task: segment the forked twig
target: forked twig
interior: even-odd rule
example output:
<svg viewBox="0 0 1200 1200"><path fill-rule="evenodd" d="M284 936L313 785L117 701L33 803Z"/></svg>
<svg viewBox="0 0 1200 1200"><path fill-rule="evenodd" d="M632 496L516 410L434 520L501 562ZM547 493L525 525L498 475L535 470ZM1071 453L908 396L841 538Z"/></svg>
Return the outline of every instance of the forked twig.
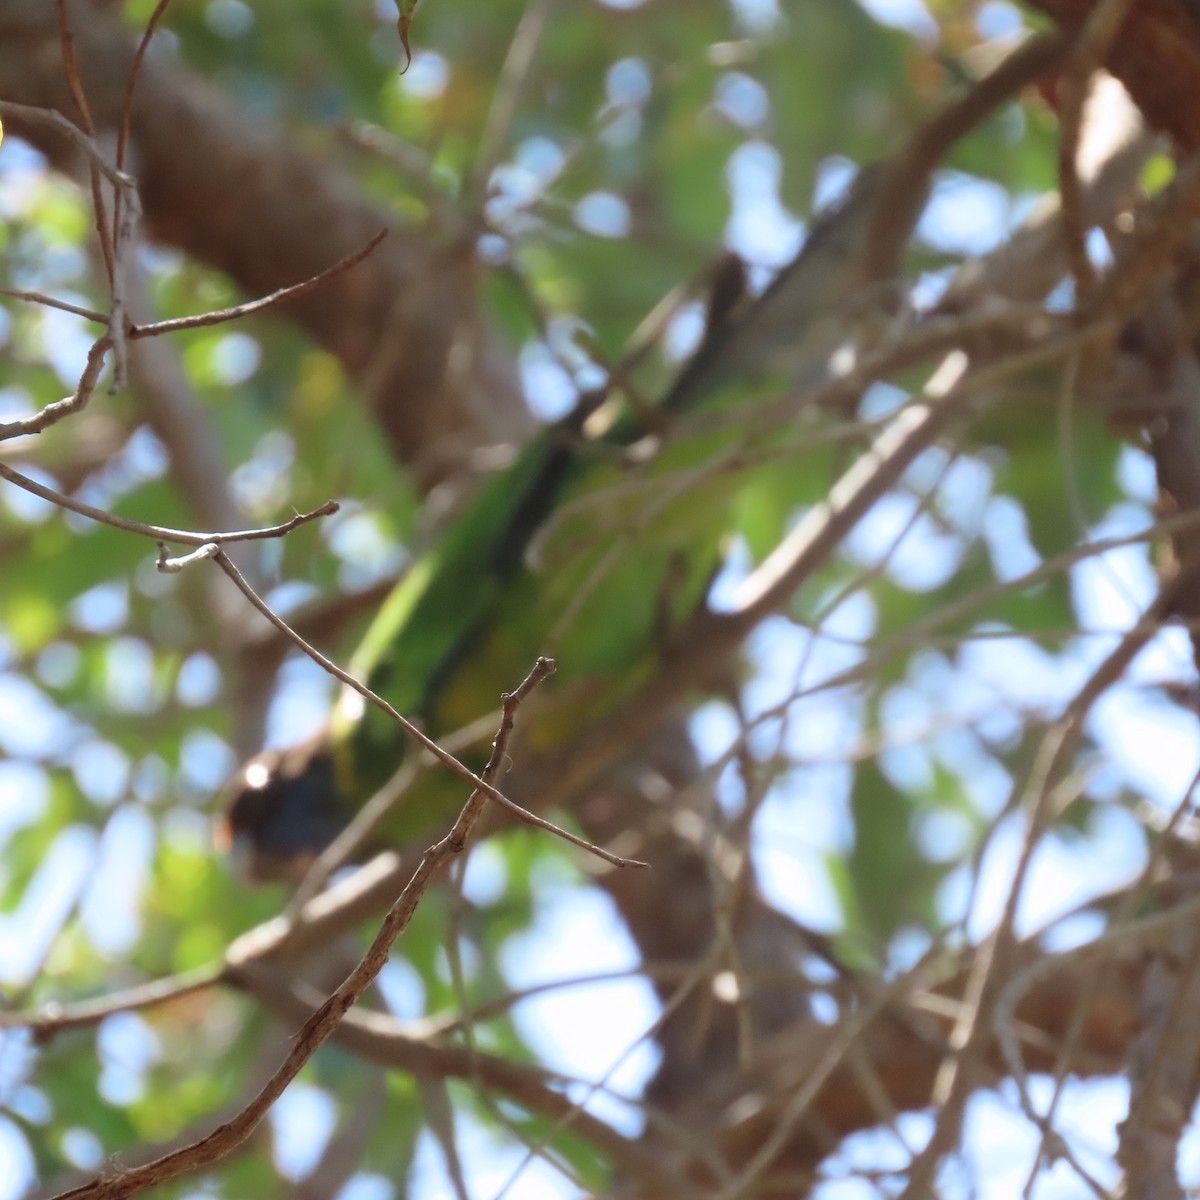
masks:
<svg viewBox="0 0 1200 1200"><path fill-rule="evenodd" d="M554 670L552 661L540 657L527 677L516 690L503 696L503 715L490 759L478 783L448 834L427 849L405 887L385 917L366 954L344 982L323 1003L294 1036L290 1052L257 1096L235 1117L192 1144L145 1165L110 1178L98 1178L60 1195L59 1200L120 1200L217 1161L246 1140L317 1049L329 1037L387 963L392 944L404 932L435 875L462 851L492 791L491 782L499 773L507 757L507 745L519 704Z"/></svg>
<svg viewBox="0 0 1200 1200"><path fill-rule="evenodd" d="M211 549L203 546L196 556L212 558L250 601L287 639L328 673L386 714L412 739L441 763L487 798L491 799L525 823L554 835L616 867L642 867L648 864L617 855L527 810L504 795L485 778L475 774L379 695L340 667L293 630L256 592L221 548L216 546ZM546 674L553 670L553 660L538 659L546 665Z"/></svg>

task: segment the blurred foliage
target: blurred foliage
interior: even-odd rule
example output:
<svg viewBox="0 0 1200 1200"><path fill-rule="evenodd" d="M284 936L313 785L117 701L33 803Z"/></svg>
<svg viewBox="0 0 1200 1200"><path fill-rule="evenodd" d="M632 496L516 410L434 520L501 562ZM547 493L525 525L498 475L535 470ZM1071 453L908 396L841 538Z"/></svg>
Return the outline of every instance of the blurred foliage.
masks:
<svg viewBox="0 0 1200 1200"><path fill-rule="evenodd" d="M817 185L889 152L959 86L984 42L977 4L931 3L940 39L883 26L847 0L648 0L640 4L427 0L414 13L412 68L402 76L395 8L385 0L173 0L164 23L181 59L245 110L358 171L363 187L413 223L481 204L498 265L485 292L494 324L549 375L529 378L534 402L554 408L590 370L585 346L614 361L643 317L671 289L699 277L727 240L773 269L791 253L784 241L811 215ZM63 1002L213 962L232 937L278 911L283 894L237 882L209 842L212 797L234 761L223 608L203 567L160 576L148 544L108 527L97 528L6 487L0 495L0 900L0 969L11 1006ZM939 647L894 644L914 622L991 584L1069 547L1127 497L1117 483L1118 446L1102 424L1079 416L1070 432L1077 471L1064 469L1064 440L1055 406L1038 402L997 411L964 450L974 483L942 487L916 519L915 551L891 553L895 512L835 559L797 600L771 659L806 656L806 629L840 634L847 668L870 640L894 646L823 746L805 736L837 707L820 694L794 702L787 730L779 714L805 674L750 656L742 679L754 753L782 774L763 815L792 834L812 823L839 828L795 852L796 873L825 881L837 912L800 893L795 907L841 932L856 956L882 963L898 930L947 936L964 918L949 884L966 872L1003 803L995 781L1021 776L1031 714L992 677L989 705L964 703L961 727L936 728L937 693L962 684L959 640L1000 630L1053 656L1069 653L1075 617L1068 577L1007 594L938 628ZM177 336L170 342L226 456L233 495L252 523L270 523L341 496L344 513L264 548L258 569L285 610L391 577L424 548L436 524L360 410L338 364L280 321L263 317ZM43 1182L60 1181L71 1162L63 1134L85 1127L106 1155L146 1140L169 1139L245 1096L261 1068L270 1026L246 1001L213 991L34 1049L15 1036L0 1042L0 1110L8 1146L23 1145ZM501 883L494 895L432 893L406 935L402 954L419 980L406 1015L453 1013L461 999L446 957L448 939L461 944L464 996L480 1004L509 987L505 951L537 925L547 886L588 889L576 860L551 840L516 831L490 841ZM193 528L198 519L172 477L169 453L145 428L137 397L98 392L87 411L8 453L15 465L123 516ZM0 152L3 282L102 308L88 197L9 136ZM797 441L787 454L740 473L731 483L724 546L741 569L765 556L802 510L821 499L848 459L843 448ZM24 416L72 390L92 331L74 317L5 300L0 311L0 412ZM986 122L952 154L955 179L1001 184L1014 208L1054 180L1053 116L1029 97ZM155 318L177 317L237 302L228 281L164 248L141 256ZM362 1165L402 1185L424 1128L419 1088L394 1072ZM319 720L332 689L288 664L269 733L287 743ZM288 1196L263 1144L208 1179L204 1195ZM320 1052L304 1075L351 1121L366 1069L339 1050ZM350 143L356 121L371 121L425 156L430 172L418 181ZM534 1031L505 1011L475 1027L481 1045L533 1063L544 1051ZM500 1145L544 1134L542 1123L454 1094ZM900 752L848 758L834 781L821 763L856 741L898 739L912 719L932 727ZM504 68L519 26L547 20L532 68L512 92ZM604 1179L591 1148L556 1132L553 1145L593 1187ZM914 272L955 261L935 229L912 251ZM894 497L901 518L943 463L923 463ZM750 150L762 166L755 196L746 197L731 165ZM679 354L662 352L638 376L652 396ZM329 647L344 662L362 628L351 621ZM125 17L134 31L150 16L152 0L126 0ZM998 499L1016 519L997 525ZM195 1180L159 1194L194 1193Z"/></svg>

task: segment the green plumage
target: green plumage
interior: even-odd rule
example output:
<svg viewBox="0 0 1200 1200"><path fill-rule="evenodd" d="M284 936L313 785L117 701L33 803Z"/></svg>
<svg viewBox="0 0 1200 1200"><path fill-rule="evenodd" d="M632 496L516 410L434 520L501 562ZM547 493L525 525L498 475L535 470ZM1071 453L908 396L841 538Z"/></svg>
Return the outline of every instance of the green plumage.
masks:
<svg viewBox="0 0 1200 1200"><path fill-rule="evenodd" d="M614 398L587 397L577 412L550 429L486 487L430 554L414 566L385 603L351 663L355 675L438 738L494 709L502 692L516 686L539 653L556 656L560 668L528 736L542 745L565 740L583 724L611 707L653 667L656 645L665 629L701 604L720 557L736 475L716 467L717 459L744 435L734 428L681 438L675 418L727 395L743 398L745 384L772 380L807 387L820 380L840 339L845 301L855 292L879 174L865 173L844 204L815 228L802 253L759 298L731 308L666 392L648 436L633 409ZM320 839L389 778L406 753L406 736L388 717L347 690L335 710L325 739L309 752L317 766L290 762L247 798L247 787L235 800L228 819L234 836L249 837L255 849ZM417 835L464 798L461 782L438 770L437 777L405 799L390 831L399 839ZM305 806L321 795L339 816L313 823L313 838L296 833L296 795L303 791ZM270 826L282 816L294 827L282 840Z"/></svg>
<svg viewBox="0 0 1200 1200"><path fill-rule="evenodd" d="M712 487L703 506L685 492L670 497L675 472L657 464L632 476L627 464L598 461L593 454L569 446L563 429L529 448L512 468L490 483L430 556L418 563L385 603L352 661L352 671L403 713L418 715L431 735L439 738L497 707L501 693L516 686L540 653L557 657L560 666L531 737L542 743L563 737L631 680L631 670L650 652L663 622L697 606L719 558L720 520L713 511L718 489ZM406 735L384 714L349 692L335 710L329 737L340 792L363 797L379 787L401 762ZM461 782L443 778L461 802ZM618 436L624 441L635 431L627 422ZM671 576L670 597L661 584ZM691 456L708 452L694 444Z"/></svg>

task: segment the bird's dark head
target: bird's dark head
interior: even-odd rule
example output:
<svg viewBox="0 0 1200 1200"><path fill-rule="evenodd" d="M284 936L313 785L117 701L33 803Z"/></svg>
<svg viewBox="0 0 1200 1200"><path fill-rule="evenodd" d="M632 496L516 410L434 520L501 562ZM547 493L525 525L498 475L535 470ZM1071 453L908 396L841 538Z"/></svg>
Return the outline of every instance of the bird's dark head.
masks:
<svg viewBox="0 0 1200 1200"><path fill-rule="evenodd" d="M320 852L334 839L346 821L338 802L332 759L321 738L294 747L263 752L241 767L228 786L222 819L216 835L218 846L230 852L239 871L255 882L280 881L299 882Z"/></svg>

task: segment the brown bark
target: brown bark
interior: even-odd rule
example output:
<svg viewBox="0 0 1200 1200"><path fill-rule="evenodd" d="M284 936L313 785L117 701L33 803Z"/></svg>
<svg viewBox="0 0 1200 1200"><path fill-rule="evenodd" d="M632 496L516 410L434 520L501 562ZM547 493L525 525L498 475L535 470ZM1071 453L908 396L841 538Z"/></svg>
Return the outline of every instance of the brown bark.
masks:
<svg viewBox="0 0 1200 1200"><path fill-rule="evenodd" d="M285 310L314 340L335 355L369 402L398 457L428 483L444 476L479 443L521 439L533 426L518 389L511 353L485 328L478 313L478 268L472 242L448 237L429 227L400 229L388 210L362 196L351 176L334 163L299 150L279 128L254 121L176 61L166 49L152 45L137 82L132 113L128 167L138 178L148 235L229 274L248 296L262 295L313 276L364 245L382 227L394 232L368 260L289 304ZM64 72L55 4L46 0L6 0L0 7L0 97L55 110L79 121ZM136 43L108 12L79 0L68 6L82 81L99 136L115 139ZM56 133L11 122L9 132L27 138L61 168L80 170L71 147Z"/></svg>
<svg viewBox="0 0 1200 1200"><path fill-rule="evenodd" d="M1200 8L1189 0L1135 0L1111 47L1105 65L1122 81L1152 127L1171 136L1182 154L1190 154L1200 148L1200 91L1195 84L1200 75ZM1033 6L1047 14L1067 33L1078 33L1096 5L1096 0L1032 0Z"/></svg>
<svg viewBox="0 0 1200 1200"><path fill-rule="evenodd" d="M177 63L151 54L139 77L131 127L131 167L139 182L148 233L228 273L249 294L263 294L314 274L365 243L390 215L361 196L351 178L326 161L301 153L277 130L258 126ZM421 230L397 230L369 260L282 310L339 359L373 406L398 457L430 482L447 470L446 438L473 440L525 434L530 424L516 401L510 362L481 329L476 309L478 277L472 245L440 243ZM676 796L697 781L699 770L681 719L669 725L645 753L629 757L591 793L580 814L588 835L605 841L619 832L631 833L654 868L650 872L610 874L603 879L647 960L691 965L705 956L715 939L717 901L703 839L680 835ZM54 5L38 0L6 0L0 7L0 96L76 116L64 75ZM655 1091L666 1103L685 1095L713 1073L731 1067L738 1014L715 1006L706 980L684 1002L660 1039L665 1055ZM89 104L100 131L116 128L133 54L133 38L106 13L82 2L70 6L77 55ZM805 952L804 932L758 900L748 877L738 907L738 941L752 948L748 969L794 962ZM756 992L749 1001L751 1027L761 1036L785 1027L807 1012L806 992L789 983ZM65 170L79 171L69 146L41 129L13 127ZM448 365L455 340L466 336L485 348L452 376ZM714 801L701 786L691 810L692 828L713 811ZM647 802L662 776L674 784L669 804ZM480 396L490 397L492 410L481 409Z"/></svg>
<svg viewBox="0 0 1200 1200"><path fill-rule="evenodd" d="M589 838L631 840L620 848L654 864L649 872L606 872L599 881L613 897L647 961L676 967L705 962L705 969L658 1039L664 1057L649 1099L736 1170L778 1129L782 1110L828 1048L828 1028L813 1021L803 960L816 946L801 928L760 901L750 872L724 874L712 855L705 823L716 808L678 718L586 793L577 814ZM364 243L390 215L358 194L349 175L296 149L277 131L254 126L203 83L164 56L151 56L139 82L131 132L148 230L154 237L230 274L248 294L262 294L314 274ZM463 445L529 431L508 358L480 322L473 247L418 230L397 230L370 260L289 306L286 313L341 361L375 411L399 458L430 482L459 462ZM762 1194L795 1194L797 1177L809 1177L838 1138L884 1120L863 1080L872 1073L895 1111L927 1106L944 1047L945 1023L895 1003L865 1030L854 1057L835 1070L760 1182ZM0 0L0 96L71 113L51 0ZM1200 98L1192 85L1172 87L1170 108L1158 113L1158 94L1144 75L1200 54L1168 4L1147 2L1136 33L1114 56L1148 114L1187 146L1200 144ZM72 5L76 42L89 101L103 129L117 121L132 54L132 39L101 10ZM1093 1000L1081 1043L1087 1070L1116 1070L1138 1021L1135 965L1123 963ZM1053 1065L1053 1041L1062 1037L1092 977L1081 969L1033 990L1018 1014L1052 1043L1029 1057L1031 1068ZM740 1006L717 996L712 977L729 966L720 949L721 921L730 924L748 989ZM75 168L64 146L41 131L15 129L45 150L59 167ZM655 1153L678 1154L679 1142L650 1123L645 1142ZM1087 4L1038 0L1067 24L1083 17ZM748 1028L749 1062L739 1059L739 1032ZM670 1002L677 984L665 982L660 995ZM957 996L953 980L941 990Z"/></svg>

